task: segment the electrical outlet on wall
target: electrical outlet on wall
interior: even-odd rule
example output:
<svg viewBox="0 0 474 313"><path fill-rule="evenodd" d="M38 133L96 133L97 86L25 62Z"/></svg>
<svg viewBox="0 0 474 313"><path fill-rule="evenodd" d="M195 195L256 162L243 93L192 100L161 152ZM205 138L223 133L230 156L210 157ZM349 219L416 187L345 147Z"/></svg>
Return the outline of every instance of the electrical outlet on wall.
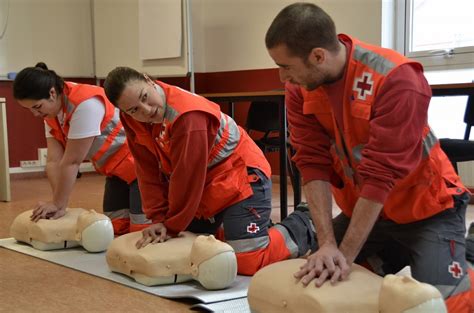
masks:
<svg viewBox="0 0 474 313"><path fill-rule="evenodd" d="M38 159L40 163L41 166L46 166L47 160L47 148L39 148L38 151Z"/></svg>
<svg viewBox="0 0 474 313"><path fill-rule="evenodd" d="M20 161L20 164L21 168L27 168L36 167L40 167L41 165L39 160L23 160L25 161Z"/></svg>

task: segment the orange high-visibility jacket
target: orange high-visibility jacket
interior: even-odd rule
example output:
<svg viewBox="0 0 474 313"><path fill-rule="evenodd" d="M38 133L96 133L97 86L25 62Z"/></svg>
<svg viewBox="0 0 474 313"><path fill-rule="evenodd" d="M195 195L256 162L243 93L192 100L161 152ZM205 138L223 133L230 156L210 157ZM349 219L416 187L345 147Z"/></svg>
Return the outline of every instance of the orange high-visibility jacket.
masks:
<svg viewBox="0 0 474 313"><path fill-rule="evenodd" d="M129 150L124 129L120 120L119 110L112 105L105 95L103 88L96 86L84 84L77 84L70 82L65 82L62 99L62 109L65 115L62 128L57 118L46 118L45 120L51 128L51 135L62 144L65 149L70 125L69 124L74 112L81 103L93 97L98 97L105 107L105 114L100 126L101 134L95 138L89 151L86 158L90 160L98 172L107 176L116 176L130 183L136 179L136 176L133 158Z"/></svg>
<svg viewBox="0 0 474 313"><path fill-rule="evenodd" d="M343 41L352 41L352 48L349 55L343 100L343 112L344 136L338 128L327 96L322 88L311 91L300 88L304 99L303 114L314 114L319 122L327 131L333 142L331 153L333 157L333 168L336 175L331 180L333 184L332 189L336 202L347 216L351 216L352 211L359 196L360 188L357 170L362 156L362 151L369 138L371 111L374 101L386 78L392 70L405 63L410 63L421 68L421 64L412 61L394 51L370 45L359 41L346 35L340 34ZM407 176L396 183L384 204L383 216L398 223L408 223L424 219L436 214L444 209L453 207L453 195L462 193L467 190L461 182L447 157L440 147L439 142L429 127L425 124L420 143L423 147L423 157L416 169Z"/></svg>
<svg viewBox="0 0 474 313"><path fill-rule="evenodd" d="M145 123L138 122L128 115L122 112L121 118L134 134L134 144L144 145L159 161L161 173L168 177L172 174L173 170L170 160L170 136L174 123L181 114L192 111L201 111L211 114L219 123L219 129L213 146L210 152L207 166L208 168L205 185L196 215L197 218L209 218L226 208L253 195L246 167L252 167L260 169L268 178L271 174L270 166L262 152L242 128L237 125L233 119L221 112L218 105L202 97L179 88L157 81L163 92L166 100L166 107L159 137L153 139L146 128ZM140 188L147 188L141 184Z"/></svg>

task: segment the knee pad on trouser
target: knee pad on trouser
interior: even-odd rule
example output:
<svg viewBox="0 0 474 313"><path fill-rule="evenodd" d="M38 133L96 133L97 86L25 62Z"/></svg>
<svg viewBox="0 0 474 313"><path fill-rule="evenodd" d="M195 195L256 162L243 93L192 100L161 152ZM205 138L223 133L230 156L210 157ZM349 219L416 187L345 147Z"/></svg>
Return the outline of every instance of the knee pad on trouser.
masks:
<svg viewBox="0 0 474 313"><path fill-rule="evenodd" d="M445 299L445 303L449 313L470 313L474 312L474 269L468 269L468 275L465 276L470 280L470 284L467 284L470 286L470 290L466 290L455 295Z"/></svg>
<svg viewBox="0 0 474 313"><path fill-rule="evenodd" d="M298 256L303 256L309 251L314 252L317 248L316 236L314 226L311 219L309 211L294 211L279 224L284 226L288 231L292 239L298 247Z"/></svg>
<svg viewBox="0 0 474 313"><path fill-rule="evenodd" d="M280 231L273 227L268 230L268 244L263 248L256 250L239 252L235 250L236 254L238 269L238 273L242 275L253 275L261 268L267 265L290 258L292 252L288 249L285 236Z"/></svg>

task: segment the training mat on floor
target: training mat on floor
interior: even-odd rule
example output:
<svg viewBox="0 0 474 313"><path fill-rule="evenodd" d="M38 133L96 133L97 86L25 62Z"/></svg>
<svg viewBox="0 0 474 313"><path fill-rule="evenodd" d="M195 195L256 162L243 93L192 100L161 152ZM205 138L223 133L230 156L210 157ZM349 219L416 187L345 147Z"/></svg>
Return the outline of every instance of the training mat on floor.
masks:
<svg viewBox="0 0 474 313"><path fill-rule="evenodd" d="M82 248L75 248L60 250L43 251L37 250L27 244L19 243L13 238L8 238L4 239L0 239L0 247L15 251L41 259L73 269L122 284L148 293L172 299L187 298L192 298L204 303L213 303L246 297L249 283L251 277L243 276L238 276L232 285L228 288L223 290L211 291L205 289L197 282L193 281L175 285L147 286L142 285L127 276L120 274L111 272L107 265L105 257L105 252L99 253L89 253Z"/></svg>

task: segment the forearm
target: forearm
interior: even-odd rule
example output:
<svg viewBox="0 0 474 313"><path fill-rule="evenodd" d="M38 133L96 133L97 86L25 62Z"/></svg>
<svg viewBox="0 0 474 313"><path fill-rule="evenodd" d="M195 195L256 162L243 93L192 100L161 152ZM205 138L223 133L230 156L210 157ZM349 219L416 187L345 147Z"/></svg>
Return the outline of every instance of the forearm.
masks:
<svg viewBox="0 0 474 313"><path fill-rule="evenodd" d="M80 163L71 163L61 162L58 168L56 187L53 194L53 203L60 209L66 208L71 193L75 182L76 181L77 173L79 169Z"/></svg>
<svg viewBox="0 0 474 313"><path fill-rule="evenodd" d="M54 194L56 189L57 189L60 171L59 170L59 162L53 161L48 161L46 165L46 171L48 179L52 189L52 193Z"/></svg>
<svg viewBox="0 0 474 313"><path fill-rule="evenodd" d="M336 245L336 240L334 234L332 223L332 197L329 182L318 180L314 180L305 184L303 187L310 210L313 222L316 226L316 230L319 247L320 247L326 244L331 244Z"/></svg>
<svg viewBox="0 0 474 313"><path fill-rule="evenodd" d="M378 218L383 207L384 206L380 203L363 198L359 198L355 206L350 222L349 226L341 243L339 248L346 258L349 265L354 261L365 243L374 225Z"/></svg>

